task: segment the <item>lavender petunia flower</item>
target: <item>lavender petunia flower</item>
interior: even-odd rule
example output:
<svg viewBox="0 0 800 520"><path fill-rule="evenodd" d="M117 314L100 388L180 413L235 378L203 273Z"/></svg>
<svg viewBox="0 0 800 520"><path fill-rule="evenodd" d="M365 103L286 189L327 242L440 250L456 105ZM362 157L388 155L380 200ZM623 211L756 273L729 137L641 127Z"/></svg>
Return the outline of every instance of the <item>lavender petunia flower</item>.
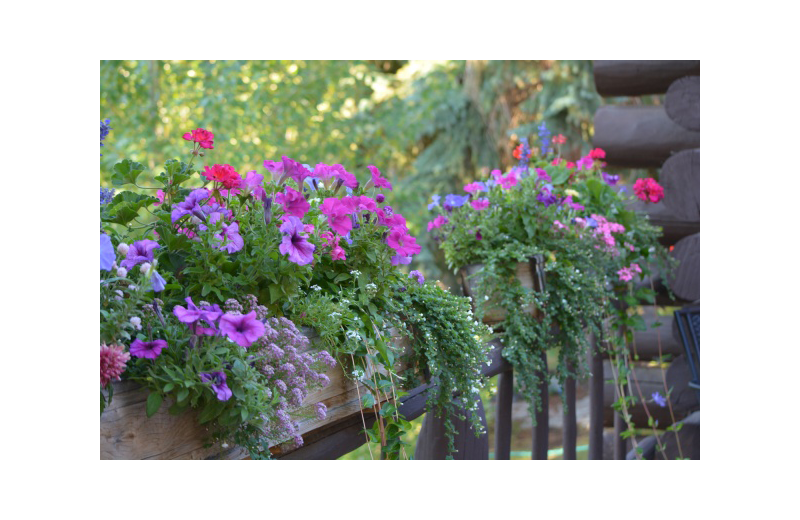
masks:
<svg viewBox="0 0 800 520"><path fill-rule="evenodd" d="M431 198L433 202L428 205L428 210L432 210L435 207L439 206L439 202L441 198L439 195L434 194Z"/></svg>
<svg viewBox="0 0 800 520"><path fill-rule="evenodd" d="M395 266L403 264L403 265L407 265L411 263L412 257L410 256L406 256L396 255L391 258L391 265Z"/></svg>
<svg viewBox="0 0 800 520"><path fill-rule="evenodd" d="M163 291L166 285L166 281L164 279L157 271L153 270L151 277L151 282L154 292L158 292Z"/></svg>
<svg viewBox="0 0 800 520"><path fill-rule="evenodd" d="M167 342L163 339L159 339L149 342L144 342L137 338L132 343L130 346L130 354L135 357L150 359L156 359L160 354L162 350L168 346Z"/></svg>
<svg viewBox="0 0 800 520"><path fill-rule="evenodd" d="M109 236L105 234L100 234L100 270L110 271L116 259L115 251Z"/></svg>
<svg viewBox="0 0 800 520"><path fill-rule="evenodd" d="M654 392L651 396L653 400L658 406L662 407L662 408L667 406L667 403L666 398L660 395L659 392Z"/></svg>
<svg viewBox="0 0 800 520"><path fill-rule="evenodd" d="M547 207L554 204L558 204L558 199L551 191L546 185L535 198L542 203Z"/></svg>
<svg viewBox="0 0 800 520"><path fill-rule="evenodd" d="M605 172L602 172L602 177L605 182L609 185L614 186L618 183L619 179L619 175L612 175Z"/></svg>
<svg viewBox="0 0 800 520"><path fill-rule="evenodd" d="M280 228L280 230L284 235L282 242L278 248L281 253L289 256L289 260L299 265L308 265L314 260L313 253L315 249L315 245L308 242L303 231L304 226L301 220L294 216L289 216L288 218Z"/></svg>
<svg viewBox="0 0 800 520"><path fill-rule="evenodd" d="M130 246L127 252L126 259L121 262L121 266L129 270L141 263L146 262L153 263L154 259L154 249L159 248L159 244L152 240L147 239L143 240L137 241Z"/></svg>
<svg viewBox="0 0 800 520"><path fill-rule="evenodd" d="M219 327L221 332L242 347L246 348L265 334L266 330L264 324L257 319L255 310L243 315L225 314L221 317Z"/></svg>
<svg viewBox="0 0 800 520"><path fill-rule="evenodd" d="M191 325L193 332L199 335L216 335L217 331L214 322L222 316L222 311L218 305L198 307L193 303L191 297L186 297L187 307L177 306L173 307L173 314L177 317L180 322ZM208 328L198 326L200 320L211 326Z"/></svg>
<svg viewBox="0 0 800 520"><path fill-rule="evenodd" d="M465 204L469 199L469 195L459 196L461 195L450 194L445 197L445 205L452 207L459 207Z"/></svg>
<svg viewBox="0 0 800 520"><path fill-rule="evenodd" d="M224 244L219 248L231 254L240 251L243 247L244 244L243 239L239 233L238 222L234 222L228 225L223 225L222 233L214 235L214 238ZM214 247L219 247L215 245Z"/></svg>
<svg viewBox="0 0 800 520"><path fill-rule="evenodd" d="M425 281L424 276L417 270L412 270L409 274L409 278L416 278L416 279L419 284L420 285L424 285Z"/></svg>
<svg viewBox="0 0 800 520"><path fill-rule="evenodd" d="M222 371L214 371L216 372L202 373L200 375L201 381L205 383L211 383L211 387L220 401L228 401L232 396L232 392L226 382L226 374Z"/></svg>
<svg viewBox="0 0 800 520"><path fill-rule="evenodd" d="M173 206L171 217L172 222L174 223L182 217L191 213L197 206L197 210L200 211L199 204L200 201L206 199L210 196L210 192L204 188L200 188L194 190L181 202Z"/></svg>

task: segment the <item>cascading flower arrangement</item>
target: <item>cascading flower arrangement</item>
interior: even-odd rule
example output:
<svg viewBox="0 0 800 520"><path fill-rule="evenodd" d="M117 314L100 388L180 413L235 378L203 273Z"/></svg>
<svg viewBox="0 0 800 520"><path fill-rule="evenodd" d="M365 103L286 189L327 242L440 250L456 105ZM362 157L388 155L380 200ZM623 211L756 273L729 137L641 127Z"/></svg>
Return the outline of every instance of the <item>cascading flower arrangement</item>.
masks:
<svg viewBox="0 0 800 520"><path fill-rule="evenodd" d="M560 154L560 148L567 140L562 134L552 137L543 122L538 131L540 156L534 157L527 139L522 139L513 156L520 162L508 172L492 171L489 178L464 186L466 194L434 195L428 207L436 216L428 223L428 230L439 242L449 266L455 270L478 263L483 267L474 275L476 316L483 317L489 308L502 308L506 312L504 320L496 326L504 343L503 355L514 365L518 390L531 402L531 412L541 406L540 379L547 371L544 350L557 347L559 354L557 377L562 385L568 376L581 377L586 374L585 359L589 333L602 334L602 322L614 329L644 327L641 318L614 305L621 299L631 306L643 301L653 301L654 292L646 288L633 289L634 277L646 277L656 265L665 273L670 263L666 250L658 244L660 229L651 225L647 218L629 210L625 187L617 186L620 177L603 172L605 152L597 148L575 162L565 161ZM535 292L523 286L516 276L516 265L535 255L544 257L545 286L543 291ZM634 192L640 199L655 203L663 198L663 191L654 179L639 179L634 186ZM529 309L541 310L536 318ZM604 337L609 342L611 335L606 329Z"/></svg>
<svg viewBox="0 0 800 520"><path fill-rule="evenodd" d="M482 341L490 331L475 321L466 301L415 275L409 278L402 270L420 250L402 215L386 204L384 191L393 187L377 167L369 164L366 183L339 164L304 165L288 157L264 161L264 171L241 174L227 163L194 168L194 161L214 149L214 134L200 127L182 137L193 144L189 163L168 159L163 172L154 178L161 186L139 186L138 179L145 167L128 159L115 165L111 183L156 191L155 196L129 191L115 194L101 188L101 340L101 383L123 376L149 387L148 413L155 412L166 395L176 398L177 411L188 406L200 409L200 419L214 420L220 431L217 437L246 447L262 457L270 443L287 439L302 442L291 416L304 412L302 402L311 386L325 383L321 374L313 371L314 362L338 360L348 377L367 386L363 406L374 410L379 419L368 436L381 444L381 457L398 458L403 452L402 434L411 426L395 409L402 381L416 380L398 372L404 365L440 383L431 395L431 406L441 413L451 409L453 391L471 397L483 384L480 368L488 348ZM273 339L271 320L280 319L297 343L289 350ZM414 326L426 320L422 313L435 306L452 314L431 326ZM310 346L293 327L313 326L320 338ZM446 352L461 352L458 358L435 364ZM397 338L410 337L411 353ZM134 280L127 275L138 268L143 278ZM314 414L324 417L325 409L315 404ZM250 306L245 310L239 302L246 296Z"/></svg>

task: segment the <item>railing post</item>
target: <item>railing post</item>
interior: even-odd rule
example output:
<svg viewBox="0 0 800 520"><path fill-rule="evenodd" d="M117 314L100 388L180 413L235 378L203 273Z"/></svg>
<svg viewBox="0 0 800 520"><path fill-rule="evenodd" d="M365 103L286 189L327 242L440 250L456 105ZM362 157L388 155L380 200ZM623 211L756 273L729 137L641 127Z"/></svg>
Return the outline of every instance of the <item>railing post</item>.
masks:
<svg viewBox="0 0 800 520"><path fill-rule="evenodd" d="M590 388L590 421L589 444L589 460L603 460L604 402L604 383L603 362L602 353L597 340L597 337L593 335L591 343L591 365Z"/></svg>
<svg viewBox="0 0 800 520"><path fill-rule="evenodd" d="M623 418L621 412L614 411L614 460L626 460L627 451L626 447L627 443L626 439L623 439L621 435L627 428L627 427ZM623 395L625 392L625 388L623 385ZM617 400L620 397L617 391Z"/></svg>
<svg viewBox="0 0 800 520"><path fill-rule="evenodd" d="M511 418L512 414L513 394L514 390L513 385L513 370L509 370L498 375L498 384L495 432L495 460L510 460L512 425Z"/></svg>
<svg viewBox="0 0 800 520"><path fill-rule="evenodd" d="M577 460L577 430L576 407L576 380L571 376L566 379L564 391L565 395L565 406L563 420L563 428L562 432L563 438L563 460ZM569 364L568 369L572 373L573 366Z"/></svg>
<svg viewBox="0 0 800 520"><path fill-rule="evenodd" d="M549 374L546 368L547 364L546 351L541 351L542 362L545 369L540 375L540 385L539 389L541 400L541 410L536 410L534 414L536 425L533 432L532 455L532 460L547 460L549 429Z"/></svg>

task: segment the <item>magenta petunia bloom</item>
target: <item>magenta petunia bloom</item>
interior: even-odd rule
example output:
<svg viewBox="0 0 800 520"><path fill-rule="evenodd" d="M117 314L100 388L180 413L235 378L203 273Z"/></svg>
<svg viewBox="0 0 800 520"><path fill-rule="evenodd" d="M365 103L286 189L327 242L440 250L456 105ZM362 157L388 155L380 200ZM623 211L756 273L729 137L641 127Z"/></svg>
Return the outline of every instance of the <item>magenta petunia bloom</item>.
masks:
<svg viewBox="0 0 800 520"><path fill-rule="evenodd" d="M389 233L386 240L388 245L397 252L398 255L407 256L421 253L421 246L417 244L415 238L407 233L407 231L399 227L393 227Z"/></svg>
<svg viewBox="0 0 800 520"><path fill-rule="evenodd" d="M573 196L569 195L562 202L562 204L567 206L574 210L578 211L581 210L585 209L585 206L575 203L572 201L572 197Z"/></svg>
<svg viewBox="0 0 800 520"><path fill-rule="evenodd" d="M307 241L303 230L304 226L301 220L293 216L289 216L287 220L281 225L280 230L284 235L282 242L279 247L280 252L289 256L289 260L299 265L306 265L314 261L313 253L315 249L315 245Z"/></svg>
<svg viewBox="0 0 800 520"><path fill-rule="evenodd" d="M265 160L263 164L265 169L272 173L283 174L283 162L279 161Z"/></svg>
<svg viewBox="0 0 800 520"><path fill-rule="evenodd" d="M513 170L505 176L503 176L500 170L493 170L491 174L495 181L498 185L502 186L503 189L508 190L517 184L518 180L516 170Z"/></svg>
<svg viewBox="0 0 800 520"><path fill-rule="evenodd" d="M135 357L150 359L156 359L160 354L162 350L168 346L167 342L163 339L159 339L149 342L144 342L137 338L132 343L130 346L130 354Z"/></svg>
<svg viewBox="0 0 800 520"><path fill-rule="evenodd" d="M218 305L198 307L193 303L191 297L186 297L187 308L178 305L173 308L173 314L177 317L180 322L191 325L193 332L198 335L216 335L217 331L214 322L220 318L222 311ZM199 327L200 320L211 326L209 327Z"/></svg>
<svg viewBox="0 0 800 520"><path fill-rule="evenodd" d="M471 205L474 209L479 211L484 210L488 208L490 204L489 199L485 198L482 198L471 201Z"/></svg>
<svg viewBox="0 0 800 520"><path fill-rule="evenodd" d="M211 383L211 387L220 401L228 401L232 396L232 392L226 382L226 374L222 371L214 371L216 372L202 373L200 375L201 381L205 383Z"/></svg>
<svg viewBox="0 0 800 520"><path fill-rule="evenodd" d="M546 182L550 182L552 180L547 171L541 168L536 168L537 178Z"/></svg>
<svg viewBox="0 0 800 520"><path fill-rule="evenodd" d="M581 157L576 163L577 171L585 170L589 170L592 168L594 161L591 156Z"/></svg>
<svg viewBox="0 0 800 520"><path fill-rule="evenodd" d="M430 222L429 221L427 228L429 232L433 229L438 228L445 224L449 221L445 216L439 215Z"/></svg>
<svg viewBox="0 0 800 520"><path fill-rule="evenodd" d="M245 315L237 314L224 314L220 320L219 327L222 334L228 337L242 347L247 348L266 333L266 329L263 323L257 319L255 310Z"/></svg>
<svg viewBox="0 0 800 520"><path fill-rule="evenodd" d="M288 176L297 182L298 187L302 187L304 179L312 175L312 174L307 168L300 163L286 156L282 156L283 174Z"/></svg>
<svg viewBox="0 0 800 520"><path fill-rule="evenodd" d="M341 235L345 235L349 233L353 226L349 215L352 211L351 206L337 198L326 198L320 208L321 213L328 217L328 225L332 230Z"/></svg>
<svg viewBox="0 0 800 520"><path fill-rule="evenodd" d="M145 240L135 241L129 248L125 259L119 264L129 270L140 263L147 262L152 263L154 259L154 249L159 248L159 243L146 239Z"/></svg>
<svg viewBox="0 0 800 520"><path fill-rule="evenodd" d="M372 176L372 180L376 188L386 188L392 191L392 186L390 182L382 176L379 169L373 165L369 165L368 168L370 171Z"/></svg>
<svg viewBox="0 0 800 520"><path fill-rule="evenodd" d="M291 215L296 217L302 219L310 209L310 205L304 197L302 193L288 186L285 187L285 192L275 194L275 202L282 205L287 215Z"/></svg>

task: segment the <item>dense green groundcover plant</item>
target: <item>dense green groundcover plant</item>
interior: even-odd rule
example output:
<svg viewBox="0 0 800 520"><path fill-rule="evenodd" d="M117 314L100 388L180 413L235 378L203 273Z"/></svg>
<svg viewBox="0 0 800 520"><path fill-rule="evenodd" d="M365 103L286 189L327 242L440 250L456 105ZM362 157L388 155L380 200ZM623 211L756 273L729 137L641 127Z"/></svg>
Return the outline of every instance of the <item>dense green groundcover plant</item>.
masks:
<svg viewBox="0 0 800 520"><path fill-rule="evenodd" d="M325 417L324 405L312 409L302 402L311 390L328 382L323 369L337 363L349 378L367 387L362 403L380 418L366 436L381 445L382 458L399 458L405 454L402 436L410 425L397 411L396 400L422 379L439 383L430 394L431 409L451 416L453 393L472 401L485 382L480 370L487 357L484 341L491 331L474 319L468 300L452 295L413 270L410 276L401 270L419 250L401 215L382 203L391 184L371 165L369 181L361 182L340 165L302 165L286 157L279 161L265 161L265 172L241 175L229 165L195 165L213 152L213 134L199 128L183 137L193 143L189 162L168 159L152 185L139 184L144 165L127 159L116 164L111 179L114 186L133 186L151 194L101 189L101 386L101 412L113 395L109 381L121 377L143 383L149 390L147 413L152 416L167 397L173 400L172 414L195 408L201 421L214 427L212 440L244 446L254 458L269 457L268 446L288 440L301 443L295 419L306 416ZM310 343L295 327L313 327L319 338Z"/></svg>
<svg viewBox="0 0 800 520"><path fill-rule="evenodd" d="M544 350L558 348L557 378L562 385L568 376L578 378L586 375L586 356L590 333L604 339L610 348L618 348L615 331L643 328L643 320L624 306L653 302L654 292L645 286L634 290L634 275L646 276L656 269L664 271L672 265L665 249L657 242L661 230L629 208L630 198L617 183L618 177L602 172L604 152L597 148L575 163L560 158L564 136L551 137L545 125L538 128L538 155L534 159L526 138L513 153L520 163L505 174L496 169L488 180L467 184L464 195L434 196L429 208L438 214L427 226L443 250L449 267L456 271L465 266L481 263L482 268L469 279L474 286L476 314L480 320L490 308L501 308L507 315L495 328L504 344L503 354L514 366L518 390L529 400L532 412L541 407L540 380L547 371ZM544 258L544 290L537 292L523 286L516 275L517 265L539 255ZM636 195L655 203L664 193L654 180L648 178L635 184ZM530 309L541 311L534 316Z"/></svg>

